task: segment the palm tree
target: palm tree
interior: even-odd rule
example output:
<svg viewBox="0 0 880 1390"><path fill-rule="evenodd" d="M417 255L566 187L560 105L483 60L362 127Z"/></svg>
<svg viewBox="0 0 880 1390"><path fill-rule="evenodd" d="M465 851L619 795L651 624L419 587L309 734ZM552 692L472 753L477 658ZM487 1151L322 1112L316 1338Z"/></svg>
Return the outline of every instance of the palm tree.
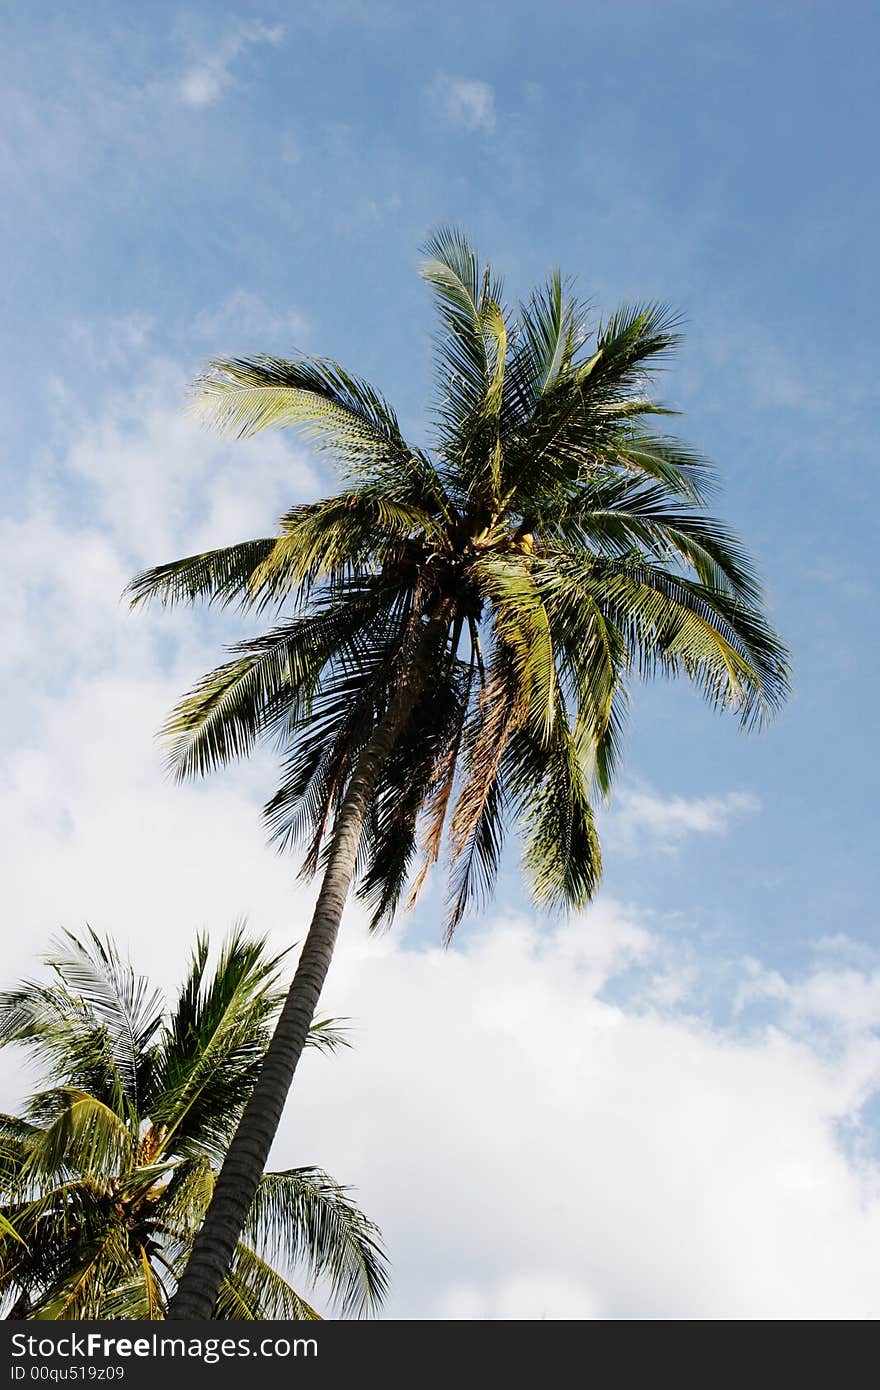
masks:
<svg viewBox="0 0 880 1390"><path fill-rule="evenodd" d="M199 937L174 1010L167 1016L160 998L107 941L91 933L85 943L68 934L49 959L55 977L49 985L30 982L0 996L0 1043L23 1045L52 1081L31 1098L24 1117L0 1115L0 1302L8 1317L24 1319L162 1319L214 1189L215 1175L261 1064L280 999L277 970L280 961L238 929L228 938L209 976L207 938ZM275 1267L279 1260L302 1263L312 1278L322 1281L344 1315L378 1308L387 1283L378 1231L333 1179L316 1167L262 1174L231 1262L211 1312L216 1319L314 1319L320 1316ZM312 1028L307 1043L330 1051L344 1039L327 1021Z"/></svg>
<svg viewBox="0 0 880 1390"><path fill-rule="evenodd" d="M312 924L264 1066L231 1146L171 1317L208 1316L271 1145L332 955L339 922L353 879L376 925L391 918L409 885L411 902L449 834L450 889L447 935L492 889L507 824L514 822L523 836L525 873L540 906L578 907L591 899L601 864L590 799L608 792L619 753L630 676L686 675L715 707L735 711L746 728L769 716L788 693L786 651L766 619L756 570L738 540L703 506L712 471L696 452L652 428L650 420L669 413L647 394L648 373L677 343L675 319L658 304L624 307L596 326L557 273L514 314L504 307L502 285L457 232L444 230L431 240L421 272L434 291L439 320L433 442L429 452L405 442L391 407L374 388L330 360L256 357L214 361L195 385L195 401L209 424L244 437L270 426L299 426L342 469L342 489L323 501L293 506L281 519L279 534L167 563L137 576L129 587L133 603L205 600L278 615L269 632L240 644L180 702L167 723L171 764L180 778L200 774L247 754L259 738L274 740L283 754L283 777L265 812L278 843L305 843L304 873L323 872Z"/></svg>

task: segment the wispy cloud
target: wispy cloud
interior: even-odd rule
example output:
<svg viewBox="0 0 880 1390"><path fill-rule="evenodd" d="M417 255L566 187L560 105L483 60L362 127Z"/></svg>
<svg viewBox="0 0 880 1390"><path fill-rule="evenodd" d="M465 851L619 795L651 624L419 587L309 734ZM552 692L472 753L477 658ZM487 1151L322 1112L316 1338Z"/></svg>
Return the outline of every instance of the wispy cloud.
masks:
<svg viewBox="0 0 880 1390"><path fill-rule="evenodd" d="M284 27L258 24L237 30L215 49L200 56L183 74L176 83L176 96L183 104L198 108L210 105L218 101L235 82L231 69L233 63L249 48L263 44L278 45L284 37Z"/></svg>
<svg viewBox="0 0 880 1390"><path fill-rule="evenodd" d="M224 339L214 344L218 350L222 350L226 341L238 350L253 343L265 347L268 340L286 339L301 339L308 332L308 323L304 316L295 309L275 308L261 296L242 288L232 292L215 308L202 310L195 319L194 328L198 335L206 339Z"/></svg>
<svg viewBox="0 0 880 1390"><path fill-rule="evenodd" d="M616 795L607 819L606 838L612 840L619 849L636 850L648 842L654 847L667 852L674 850L689 835L725 834L734 818L757 813L762 808L759 799L749 792L731 792L724 795L694 798L677 797L665 798L648 787L622 787Z"/></svg>
<svg viewBox="0 0 880 1390"><path fill-rule="evenodd" d="M67 332L68 341L79 357L89 367L105 371L109 368L118 368L129 363L136 354L145 355L154 321L144 313L133 312L127 315L112 317L102 322L80 319L71 323Z"/></svg>
<svg viewBox="0 0 880 1390"><path fill-rule="evenodd" d="M745 961L746 977L736 993L735 1008L737 1013L756 1003L776 1005L784 1011L789 1029L802 1028L807 1020L813 1026L819 1023L843 1033L868 1033L880 1027L880 969L866 970L826 967L818 969L803 979L791 980L778 971L766 969L759 960L749 958Z"/></svg>
<svg viewBox="0 0 880 1390"><path fill-rule="evenodd" d="M459 78L440 73L435 79L431 88L431 98L435 109L445 121L455 126L472 131L494 132L496 125L495 94L491 85L481 80Z"/></svg>

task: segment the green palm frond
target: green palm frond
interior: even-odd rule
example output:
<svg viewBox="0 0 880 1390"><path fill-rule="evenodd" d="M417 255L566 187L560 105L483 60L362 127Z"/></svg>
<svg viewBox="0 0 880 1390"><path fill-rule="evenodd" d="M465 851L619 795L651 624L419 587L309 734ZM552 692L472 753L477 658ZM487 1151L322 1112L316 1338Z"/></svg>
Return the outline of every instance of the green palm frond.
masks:
<svg viewBox="0 0 880 1390"><path fill-rule="evenodd" d="M420 273L433 289L441 323L438 333L437 348L441 391L447 390L449 408L457 412L461 419L476 410L484 394L490 371L486 339L481 321L481 308L486 287L477 256L462 236L453 229L441 229L425 243ZM500 298L500 287L494 287L496 291L488 296L497 303Z"/></svg>
<svg viewBox="0 0 880 1390"><path fill-rule="evenodd" d="M462 743L472 701L473 669L455 660L447 663L430 690L416 703L407 729L402 733L381 772L362 836L358 894L372 909L370 927L375 930L390 919L408 889L411 903L417 897L427 871L439 855L443 829L452 797L457 750ZM426 858L413 883L409 880L421 847Z"/></svg>
<svg viewBox="0 0 880 1390"><path fill-rule="evenodd" d="M576 908L584 906L594 894L601 876L601 856L586 780L576 744L561 715L550 747L537 744L526 729L514 734L505 752L504 772L512 796L518 803L524 843L524 869L535 903L546 908Z"/></svg>
<svg viewBox="0 0 880 1390"><path fill-rule="evenodd" d="M60 1181L40 1181L37 1196L24 1191L22 1183L12 1184L5 1189L6 1204L3 1211L37 1258L41 1241L36 1241L36 1234L54 1229L61 1244L71 1244L74 1232L94 1229L96 1219L103 1222L103 1218L94 1199L98 1190L93 1182L77 1178Z"/></svg>
<svg viewBox="0 0 880 1390"><path fill-rule="evenodd" d="M19 1234L12 1223L1 1211L0 1214L0 1240L9 1240L16 1244L26 1248L26 1243ZM0 1265L0 1281L2 1281L2 1265Z"/></svg>
<svg viewBox="0 0 880 1390"><path fill-rule="evenodd" d="M491 607L497 643L509 653L516 671L518 704L538 740L547 738L556 720L559 700L558 677L553 636L543 598L535 582L531 557L495 554L480 558L474 565L475 578Z"/></svg>
<svg viewBox="0 0 880 1390"><path fill-rule="evenodd" d="M306 633L307 621L294 621L262 638L238 644L240 656L207 674L175 708L161 731L169 746L168 761L178 780L197 771L200 775L250 753L259 735L273 728L279 719L290 717L291 704L296 711L310 699L326 659L324 651L311 644Z"/></svg>
<svg viewBox="0 0 880 1390"><path fill-rule="evenodd" d="M162 1230L183 1233L195 1232L203 1219L214 1190L215 1175L208 1156L204 1154L197 1154L193 1157L184 1157L175 1162L173 1174L156 1201L156 1218Z"/></svg>
<svg viewBox="0 0 880 1390"><path fill-rule="evenodd" d="M222 1283L214 1314L216 1320L256 1321L261 1320L321 1320L320 1314L269 1264L244 1242L239 1242L231 1266Z"/></svg>
<svg viewBox="0 0 880 1390"><path fill-rule="evenodd" d="M622 305L600 324L597 333L595 360L587 364L591 386L612 381L617 395L623 387L639 386L647 362L654 368L658 360L668 356L681 342L681 317L668 306L657 301ZM633 371L641 374L633 378Z"/></svg>
<svg viewBox="0 0 880 1390"><path fill-rule="evenodd" d="M320 863L325 836L354 765L383 711L389 707L399 680L411 630L410 613L404 608L379 631L368 632L344 660L335 661L322 681L322 688L310 711L291 732L292 751L284 762L282 783L265 808L271 835L281 845L304 843L308 846L302 873L313 874ZM382 773L383 787L380 800L393 800L398 820L392 832L378 803L370 812L380 839L388 832L395 840L409 814L412 786L425 783L436 749L439 728L446 728L461 700L456 688L458 669L453 662L430 694L430 712L421 725L427 736L416 734L417 720ZM418 744L416 761L407 759Z"/></svg>
<svg viewBox="0 0 880 1390"><path fill-rule="evenodd" d="M129 596L132 607L146 604L155 598L165 606L202 599L222 607L237 603L243 608L254 606L263 607L271 598L271 592L254 584L253 575L270 555L276 544L276 538L263 538L199 554L151 568L140 573L131 580L124 593Z"/></svg>
<svg viewBox="0 0 880 1390"><path fill-rule="evenodd" d="M176 707L161 730L168 746L168 761L178 778L204 773L249 753L260 736L285 735L309 710L322 673L329 663L350 661L356 654L364 629L375 632L380 640L399 640L405 628L406 612L395 589L368 583L338 599L328 596L317 601L310 613L291 619L262 637L235 645L236 658L206 675Z"/></svg>
<svg viewBox="0 0 880 1390"><path fill-rule="evenodd" d="M123 1320L152 1321L162 1320L165 1316L169 1299L169 1289L163 1276L153 1265L142 1249L139 1260L133 1260L123 1274L102 1291L100 1303L100 1316L102 1320L118 1321Z"/></svg>
<svg viewBox="0 0 880 1390"><path fill-rule="evenodd" d="M84 1179L106 1176L116 1176L129 1168L134 1159L135 1142L130 1123L96 1097L72 1088L60 1088L36 1097L35 1109L57 1109L56 1118L31 1142L21 1173L22 1180L52 1179L60 1174L73 1173Z"/></svg>
<svg viewBox="0 0 880 1390"><path fill-rule="evenodd" d="M528 303L520 307L521 347L515 359L523 385L527 408L530 412L538 399L549 392L570 374L577 353L586 336L587 310L570 296L569 288L558 271L554 271L543 288L532 293Z"/></svg>
<svg viewBox="0 0 880 1390"><path fill-rule="evenodd" d="M704 504L716 486L714 468L698 451L668 435L629 427L622 431L610 431L604 450L605 466L618 467L640 479L652 479L669 491L670 495L698 505ZM650 414L669 413L654 407Z"/></svg>
<svg viewBox="0 0 880 1390"><path fill-rule="evenodd" d="M786 654L776 635L757 610L739 602L727 590L689 579L641 559L574 559L556 553L542 574L542 584L560 596L569 596L575 604L585 591L623 634L626 649L642 675L685 673L713 706L735 710L746 728L772 716L789 690Z"/></svg>
<svg viewBox="0 0 880 1390"><path fill-rule="evenodd" d="M401 433L391 406L368 384L328 359L306 358L293 362L260 355L250 358L215 359L193 386L193 406L206 422L227 433L247 437L271 425L298 426L321 447L330 447L337 458L343 458L354 474L391 464L404 464L411 453Z"/></svg>
<svg viewBox="0 0 880 1390"><path fill-rule="evenodd" d="M161 1023L160 999L119 955L112 942L87 929L87 944L67 933L54 946L46 959L57 978L52 986L27 981L21 989L0 995L0 1044L14 1042L27 1045L57 1079L59 1066L65 1067L61 1078L74 1086L97 1087L107 1100L121 1092L135 1106L143 1077L139 1071L149 1043Z"/></svg>
<svg viewBox="0 0 880 1390"><path fill-rule="evenodd" d="M342 1049L346 1049L352 1046L344 1025L348 1021L343 1019L329 1017L322 1019L317 1019L311 1024L305 1045L327 1055L333 1054Z"/></svg>
<svg viewBox="0 0 880 1390"><path fill-rule="evenodd" d="M161 1018L161 999L158 991L151 991L145 977L137 974L128 962L123 960L110 938L103 939L90 929L88 947L70 933L64 933L64 954L53 954L50 962L67 990L86 1006L106 1031L111 1043L114 1062L129 1099L136 1105L140 1065L144 1053L159 1027Z"/></svg>
<svg viewBox="0 0 880 1390"><path fill-rule="evenodd" d="M373 485L343 492L339 496L292 509L280 519L282 532L272 549L251 577L254 588L277 597L296 589L305 594L320 579L343 580L354 571L382 571L388 576L396 569L405 588L407 568L415 574L413 562L420 544L430 537L442 540L442 531L433 515L421 507L388 495Z"/></svg>
<svg viewBox="0 0 880 1390"><path fill-rule="evenodd" d="M643 557L662 561L679 560L684 570L690 567L701 582L723 588L748 605L762 601L762 587L754 565L739 539L725 525L671 496L664 487L638 479L614 477L588 483L557 518L556 535L563 544L587 554L591 551L625 557L641 551Z"/></svg>
<svg viewBox="0 0 880 1390"><path fill-rule="evenodd" d="M283 956L266 957L263 939L248 940L240 926L227 938L212 974L207 974L207 939L199 937L189 973L168 1029L161 1040L157 1058L155 1093L151 1100L151 1119L165 1127L164 1146L173 1143L179 1153L221 1155L239 1114L250 1093L268 1041L269 1026L283 998L278 987L278 968Z"/></svg>
<svg viewBox="0 0 880 1390"><path fill-rule="evenodd" d="M461 491L462 475L455 465L463 447L467 449L475 434L490 444L490 455L478 447L470 450L473 468L463 494L483 504L487 479L482 470L488 465L488 479L498 472L497 428L486 430L487 421L497 420L501 412L507 353L506 315L502 307L503 285L487 268L481 269L476 254L457 231L441 228L425 245L421 274L433 289L440 323L435 342L439 402L436 414L440 452L453 467L448 477L455 477L456 491Z"/></svg>
<svg viewBox="0 0 880 1390"><path fill-rule="evenodd" d="M124 1093L123 1081L115 1065L112 1043L106 1028L98 1022L83 1001L75 998L59 983L48 986L32 981L25 981L23 987L0 994L0 1047L10 1043L25 1046L41 1066L44 1075L58 1077L68 1084L90 1088L102 1095L119 1099Z"/></svg>
<svg viewBox="0 0 880 1390"><path fill-rule="evenodd" d="M273 1256L288 1259L292 1265L302 1261L314 1278L326 1283L343 1316L376 1312L388 1285L387 1261L381 1246L379 1230L350 1199L347 1191L319 1168L301 1168L263 1175L245 1226L244 1238Z"/></svg>
<svg viewBox="0 0 880 1390"><path fill-rule="evenodd" d="M36 1320L68 1320L81 1319L94 1320L102 1316L106 1288L114 1286L133 1270L134 1262L122 1233L116 1224L108 1223L106 1227L86 1248L79 1252L73 1268L62 1278L48 1288L32 1302L29 1317Z"/></svg>

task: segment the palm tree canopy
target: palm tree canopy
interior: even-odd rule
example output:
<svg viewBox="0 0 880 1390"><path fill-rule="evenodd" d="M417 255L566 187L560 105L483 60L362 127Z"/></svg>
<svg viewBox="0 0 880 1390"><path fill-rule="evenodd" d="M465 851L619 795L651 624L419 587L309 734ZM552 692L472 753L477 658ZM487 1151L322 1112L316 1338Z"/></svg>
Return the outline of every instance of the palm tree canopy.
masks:
<svg viewBox="0 0 880 1390"><path fill-rule="evenodd" d="M213 1192L215 1174L256 1078L279 1004L277 969L282 957L269 958L264 943L234 931L209 972L207 939L200 935L174 1008L167 1014L160 999L109 942L92 933L83 942L68 934L49 958L54 977L49 985L31 981L0 996L0 1043L23 1045L52 1082L33 1095L23 1117L0 1115L0 1300L10 1316L30 1318L162 1318ZM296 1263L324 1286L344 1316L377 1309L388 1281L379 1234L339 1184L317 1167L264 1174L213 1315L220 1319L315 1318L319 1316L275 1266ZM310 1044L331 1051L345 1041L332 1020L313 1027Z"/></svg>
<svg viewBox="0 0 880 1390"><path fill-rule="evenodd" d="M524 867L536 902L548 906L582 906L598 885L601 857L590 803L609 790L620 750L631 677L685 675L712 705L754 727L773 713L789 691L787 652L766 617L756 568L738 539L705 509L713 473L705 459L655 426L669 412L648 393L651 373L678 343L676 319L660 304L627 305L597 325L558 273L514 312L505 306L503 286L457 232L443 230L429 242L422 273L433 290L438 317L433 438L429 450L407 444L391 406L373 387L328 359L255 357L215 360L194 386L195 404L209 424L244 437L270 426L298 426L341 470L341 490L321 501L294 506L281 518L279 534L159 566L137 576L129 587L133 602L204 600L277 615L268 633L241 643L181 701L165 726L177 775L200 774L247 753L260 737L275 740L283 755L283 780L265 810L271 833L281 844L304 844L306 873L316 871L351 773L429 626L438 633L430 674L376 786L361 843L358 888L377 924L391 916L409 884L411 901L447 839L450 864L449 932L492 887L508 823L516 824L524 844Z"/></svg>

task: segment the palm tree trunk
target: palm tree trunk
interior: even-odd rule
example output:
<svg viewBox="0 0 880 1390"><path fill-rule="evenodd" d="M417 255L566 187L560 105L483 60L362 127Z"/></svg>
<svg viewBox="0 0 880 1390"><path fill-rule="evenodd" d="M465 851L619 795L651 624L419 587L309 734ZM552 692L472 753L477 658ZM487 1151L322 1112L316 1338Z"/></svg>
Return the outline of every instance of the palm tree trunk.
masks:
<svg viewBox="0 0 880 1390"><path fill-rule="evenodd" d="M423 631L412 662L379 726L358 760L335 821L328 860L314 913L292 983L252 1094L242 1116L217 1179L212 1200L166 1317L176 1320L208 1320L212 1316L220 1286L229 1267L264 1169L331 961L340 922L353 877L364 821L379 774L427 681L437 648L449 622L442 610L434 614Z"/></svg>

